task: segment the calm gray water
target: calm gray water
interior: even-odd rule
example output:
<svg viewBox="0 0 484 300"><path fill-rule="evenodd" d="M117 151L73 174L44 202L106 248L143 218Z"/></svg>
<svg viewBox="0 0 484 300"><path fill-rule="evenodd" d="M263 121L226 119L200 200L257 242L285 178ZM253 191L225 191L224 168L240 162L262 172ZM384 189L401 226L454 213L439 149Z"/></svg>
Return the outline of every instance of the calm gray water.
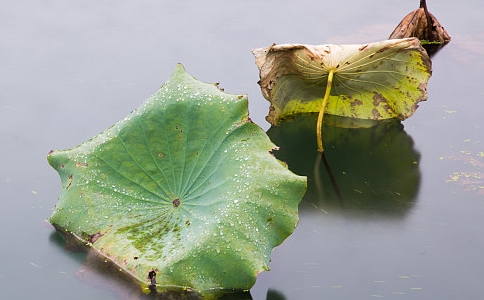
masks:
<svg viewBox="0 0 484 300"><path fill-rule="evenodd" d="M418 1L385 0L297 1L93 1L15 0L0 3L0 196L2 207L0 211L0 299L125 299L129 293L114 282L106 281L83 266L84 254L65 251L63 239L42 221L50 216L60 191L60 180L45 158L49 150L71 148L92 137L125 116L159 88L180 61L190 74L205 82L220 82L228 93L248 93L251 119L267 131L271 126L264 120L268 107L257 84L258 74L250 49L277 43L363 43L386 39L401 19L418 5ZM428 87L429 97L411 118L403 122L404 128L389 130L391 147L362 146L352 140L334 144L334 151L328 151L328 159L343 195L339 200L332 195L327 173L313 171L314 159L304 143L300 143L303 160L281 150L280 155L295 172L310 174L310 188L301 206L300 223L294 234L273 251L271 271L261 274L250 293L253 299L480 299L484 293L484 161L483 129L484 99L484 30L481 25L482 5L479 0L457 1L429 1L429 9L452 35L452 42L433 58L433 74ZM290 148L291 140L280 139L280 133L288 128L269 129L271 137ZM361 141L366 137L389 138L379 132L359 132L353 135ZM318 175L324 184L323 198L316 184Z"/></svg>

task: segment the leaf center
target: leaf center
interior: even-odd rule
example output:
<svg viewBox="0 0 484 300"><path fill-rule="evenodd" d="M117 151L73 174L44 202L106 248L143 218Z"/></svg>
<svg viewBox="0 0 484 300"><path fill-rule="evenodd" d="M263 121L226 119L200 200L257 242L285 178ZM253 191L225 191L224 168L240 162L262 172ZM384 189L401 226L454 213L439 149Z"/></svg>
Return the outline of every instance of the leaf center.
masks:
<svg viewBox="0 0 484 300"><path fill-rule="evenodd" d="M179 198L175 198L172 202L172 203L174 207L178 207L180 204L181 203Z"/></svg>

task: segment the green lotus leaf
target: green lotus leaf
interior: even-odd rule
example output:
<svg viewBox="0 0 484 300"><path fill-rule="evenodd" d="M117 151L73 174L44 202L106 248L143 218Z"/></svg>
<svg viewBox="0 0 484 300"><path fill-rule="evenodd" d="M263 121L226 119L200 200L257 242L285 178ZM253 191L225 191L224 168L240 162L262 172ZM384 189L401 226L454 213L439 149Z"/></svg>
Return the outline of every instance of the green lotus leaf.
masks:
<svg viewBox="0 0 484 300"><path fill-rule="evenodd" d="M334 72L331 90L324 113L339 116L362 119L379 120L393 118L405 119L412 115L417 107L417 103L427 99L426 86L431 73L431 61L417 38L407 38L357 45L322 45L318 46L294 44L274 45L268 48L261 48L253 50L260 73L260 84L263 94L271 103L271 109L266 119L275 126L283 119L294 114L316 112L320 111L330 71Z"/></svg>
<svg viewBox="0 0 484 300"><path fill-rule="evenodd" d="M60 197L50 220L57 228L82 240L101 255L138 280L141 285L149 283L149 277L155 274L159 292L169 287L190 288L203 293L212 290L247 290L254 284L258 273L268 269L271 251L292 233L298 221L298 207L306 188L305 177L296 176L288 170L286 165L275 159L271 153L275 146L261 129L249 120L247 97L224 93L216 85L199 82L184 71L180 64L168 81L150 98L124 119L90 140L74 148L62 151L52 151L48 156L49 163L60 175L62 186Z"/></svg>

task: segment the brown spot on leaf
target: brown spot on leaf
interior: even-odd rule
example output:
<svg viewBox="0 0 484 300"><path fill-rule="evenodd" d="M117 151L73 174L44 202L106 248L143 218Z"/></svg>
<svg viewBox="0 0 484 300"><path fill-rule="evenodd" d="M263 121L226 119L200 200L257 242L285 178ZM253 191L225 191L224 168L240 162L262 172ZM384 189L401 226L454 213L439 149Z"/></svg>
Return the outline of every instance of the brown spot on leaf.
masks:
<svg viewBox="0 0 484 300"><path fill-rule="evenodd" d="M386 103L387 101L385 97L379 93L375 92L374 93L373 100L373 104L374 106L378 106L382 103Z"/></svg>
<svg viewBox="0 0 484 300"><path fill-rule="evenodd" d="M378 120L380 118L380 114L376 108L375 107L372 111L373 116L374 120Z"/></svg>
<svg viewBox="0 0 484 300"><path fill-rule="evenodd" d="M387 46L386 47L382 47L382 48L377 50L376 53L382 53L390 48Z"/></svg>
<svg viewBox="0 0 484 300"><path fill-rule="evenodd" d="M355 99L355 100L351 102L351 107L359 106L363 105L363 102L361 100L357 99Z"/></svg>
<svg viewBox="0 0 484 300"><path fill-rule="evenodd" d="M73 177L73 175L71 174L68 175L69 182L67 186L66 185L66 189L69 189L72 183Z"/></svg>
<svg viewBox="0 0 484 300"><path fill-rule="evenodd" d="M103 235L99 230L98 232L91 235L88 235L87 240L89 243L94 244L99 238L103 236Z"/></svg>
<svg viewBox="0 0 484 300"><path fill-rule="evenodd" d="M173 200L172 203L174 207L178 207L180 204L181 203L179 198L177 198Z"/></svg>
<svg viewBox="0 0 484 300"><path fill-rule="evenodd" d="M88 163L76 162L76 167L88 167Z"/></svg>
<svg viewBox="0 0 484 300"><path fill-rule="evenodd" d="M156 277L158 270L156 269L152 269L148 274L148 278L150 282L150 286L156 286Z"/></svg>

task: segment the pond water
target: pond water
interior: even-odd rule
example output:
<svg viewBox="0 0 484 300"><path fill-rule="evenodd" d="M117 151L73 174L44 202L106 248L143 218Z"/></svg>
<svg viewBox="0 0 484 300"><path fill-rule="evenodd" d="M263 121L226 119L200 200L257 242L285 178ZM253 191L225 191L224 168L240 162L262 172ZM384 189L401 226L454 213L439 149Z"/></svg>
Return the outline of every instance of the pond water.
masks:
<svg viewBox="0 0 484 300"><path fill-rule="evenodd" d="M428 1L429 8L451 35L453 41L433 57L433 73L428 86L429 99L401 127L394 125L363 131L352 132L333 130L332 134L346 138L333 140L327 148L327 160L335 179L333 184L325 168L314 169L317 163L312 141L301 140L308 132L294 133L290 127L271 128L264 118L269 108L257 85L258 73L250 49L277 43L364 43L386 39L401 19L418 6L418 1L375 0L311 1L250 0L246 1L102 1L17 0L0 3L0 197L2 204L0 211L0 291L2 299L118 299L135 298L122 285L91 272L83 264L85 254L66 251L61 237L43 221L50 216L60 191L58 174L46 162L49 150L70 148L92 137L125 116L156 90L169 76L178 62L183 63L188 73L205 82L220 82L228 93L248 93L250 117L282 147L278 154L296 173L308 175L309 189L300 207L300 222L293 235L273 251L271 270L260 275L251 291L240 298L267 299L480 299L484 293L484 150L484 88L484 30L480 24L482 12L480 1Z"/></svg>

